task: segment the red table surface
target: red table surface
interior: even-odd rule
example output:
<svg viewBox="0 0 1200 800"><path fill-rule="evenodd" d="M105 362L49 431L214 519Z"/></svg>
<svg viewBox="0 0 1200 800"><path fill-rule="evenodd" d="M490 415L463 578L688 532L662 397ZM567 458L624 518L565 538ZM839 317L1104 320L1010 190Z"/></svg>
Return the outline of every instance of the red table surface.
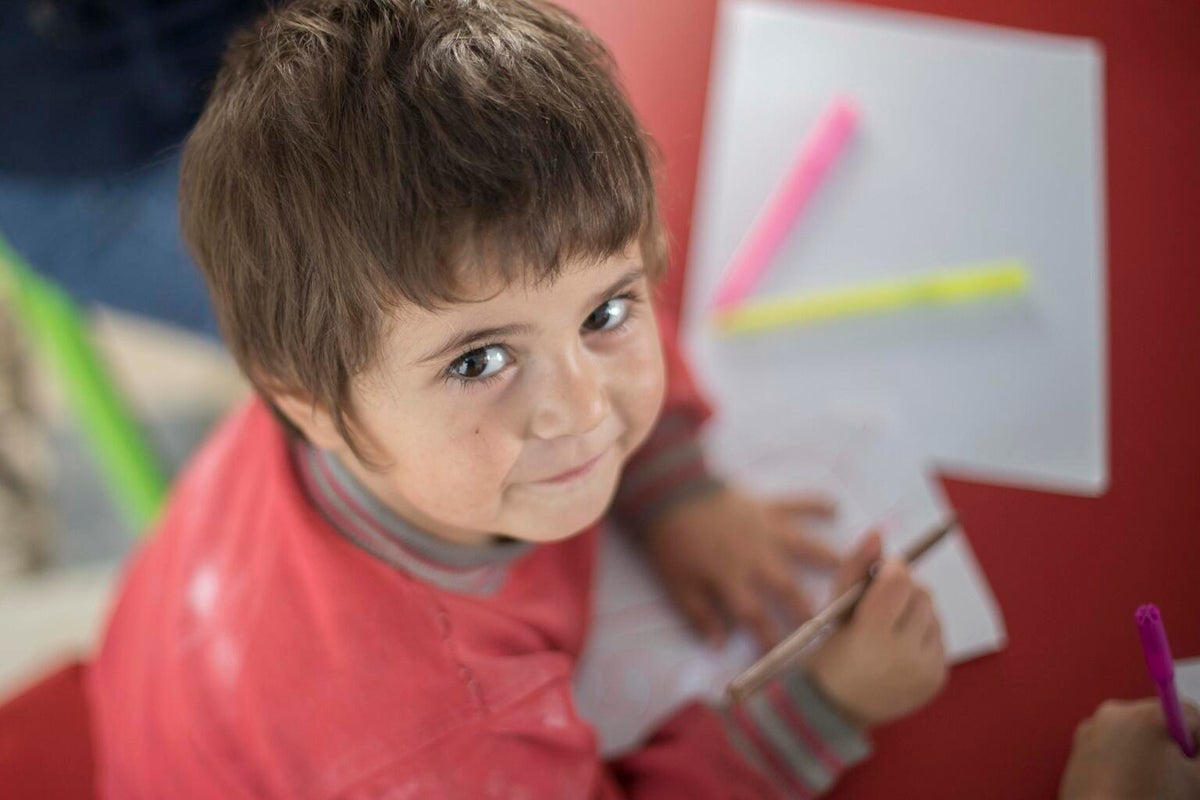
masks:
<svg viewBox="0 0 1200 800"><path fill-rule="evenodd" d="M1107 193L1111 487L1097 500L946 480L946 485L1003 610L1011 639L1005 651L956 667L945 692L929 709L875 733L876 755L842 781L834 797L1041 798L1054 796L1075 727L1103 698L1145 696L1151 692L1131 619L1139 603L1155 601L1165 613L1177 657L1200 656L1200 549L1195 530L1200 511L1200 474L1193 459L1200 451L1200 124L1200 4L1186 0L1068 3L1043 0L884 0L876 5L1058 34L1092 37L1103 45ZM659 143L665 160L664 209L673 241L676 276L686 264L716 11L716 0L565 0L611 46L641 119ZM668 288L678 297L679 278Z"/></svg>

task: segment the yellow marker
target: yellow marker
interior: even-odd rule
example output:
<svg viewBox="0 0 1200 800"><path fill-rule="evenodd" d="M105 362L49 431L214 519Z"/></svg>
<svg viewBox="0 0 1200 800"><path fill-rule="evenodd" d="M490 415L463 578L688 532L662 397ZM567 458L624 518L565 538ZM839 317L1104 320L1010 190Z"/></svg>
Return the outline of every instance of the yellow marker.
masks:
<svg viewBox="0 0 1200 800"><path fill-rule="evenodd" d="M953 304L1020 293L1028 289L1029 271L1023 261L1009 260L934 272L905 278L888 279L808 292L751 303L715 314L714 321L719 330L726 334L747 334L782 326L812 323L836 318L933 305Z"/></svg>

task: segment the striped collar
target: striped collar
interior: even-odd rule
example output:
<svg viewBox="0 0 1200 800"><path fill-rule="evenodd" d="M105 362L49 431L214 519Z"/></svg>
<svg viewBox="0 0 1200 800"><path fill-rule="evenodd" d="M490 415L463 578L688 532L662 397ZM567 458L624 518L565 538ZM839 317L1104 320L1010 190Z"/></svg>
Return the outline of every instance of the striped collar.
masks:
<svg viewBox="0 0 1200 800"><path fill-rule="evenodd" d="M333 454L301 441L294 448L294 458L310 500L339 533L364 550L394 567L441 588L456 592L483 595L493 594L503 585L510 563L533 548L533 543L509 540L486 545L463 545L438 539L414 527L400 517L366 489Z"/></svg>

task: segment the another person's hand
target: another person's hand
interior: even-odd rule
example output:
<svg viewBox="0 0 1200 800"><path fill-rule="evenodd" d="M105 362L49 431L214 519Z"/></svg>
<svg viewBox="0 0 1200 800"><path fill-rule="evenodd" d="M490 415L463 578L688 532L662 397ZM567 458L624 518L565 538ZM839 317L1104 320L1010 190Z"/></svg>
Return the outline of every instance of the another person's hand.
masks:
<svg viewBox="0 0 1200 800"><path fill-rule="evenodd" d="M680 503L657 517L644 534L647 559L658 572L668 592L692 625L715 646L723 643L732 624L746 624L764 648L774 645L784 635L772 609L780 610L793 626L812 616L812 609L795 578L797 564L830 569L841 563L837 553L805 533L799 518L805 515L827 516L833 513L832 503L820 498L797 498L772 502L760 501L730 487Z"/></svg>
<svg viewBox="0 0 1200 800"><path fill-rule="evenodd" d="M1200 758L1187 759L1167 731L1163 712L1159 700L1151 698L1137 701L1106 701L1076 729L1072 752L1062 779L1060 800L1192 800L1200 797ZM1185 723L1200 736L1200 710L1190 704L1184 704Z"/></svg>
<svg viewBox="0 0 1200 800"><path fill-rule="evenodd" d="M897 559L884 560L850 621L827 639L811 657L808 666L811 679L822 692L860 726L869 727L901 717L928 703L945 685L947 670L940 623L928 590L913 579L907 567ZM836 593L841 593L863 577L869 566L880 558L881 544L878 534L870 534L839 571Z"/></svg>

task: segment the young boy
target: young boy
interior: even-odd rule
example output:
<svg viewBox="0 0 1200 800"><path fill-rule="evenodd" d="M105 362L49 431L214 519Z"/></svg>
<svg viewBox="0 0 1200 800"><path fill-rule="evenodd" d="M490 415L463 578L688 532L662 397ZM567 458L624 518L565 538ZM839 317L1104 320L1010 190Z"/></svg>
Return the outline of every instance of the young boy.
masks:
<svg viewBox="0 0 1200 800"><path fill-rule="evenodd" d="M649 299L665 259L647 147L600 44L565 12L530 0L301 0L274 12L235 41L184 155L181 192L185 235L207 278L229 347L261 396L226 422L183 474L156 533L132 565L90 677L101 784L107 797L236 798L601 798L805 797L828 787L840 770L867 754L863 729L926 703L945 679L940 630L926 592L897 563L886 562L851 625L829 639L804 670L789 674L740 708L686 705L639 749L612 764L599 759L595 734L573 709L570 679L585 640L599 520L612 501L696 619L713 615L708 595L772 635L744 584L721 583L722 574L765 575L792 590L776 545L787 539L773 513L707 476L695 436L706 411ZM853 580L880 554L876 537L845 563L842 581Z"/></svg>

